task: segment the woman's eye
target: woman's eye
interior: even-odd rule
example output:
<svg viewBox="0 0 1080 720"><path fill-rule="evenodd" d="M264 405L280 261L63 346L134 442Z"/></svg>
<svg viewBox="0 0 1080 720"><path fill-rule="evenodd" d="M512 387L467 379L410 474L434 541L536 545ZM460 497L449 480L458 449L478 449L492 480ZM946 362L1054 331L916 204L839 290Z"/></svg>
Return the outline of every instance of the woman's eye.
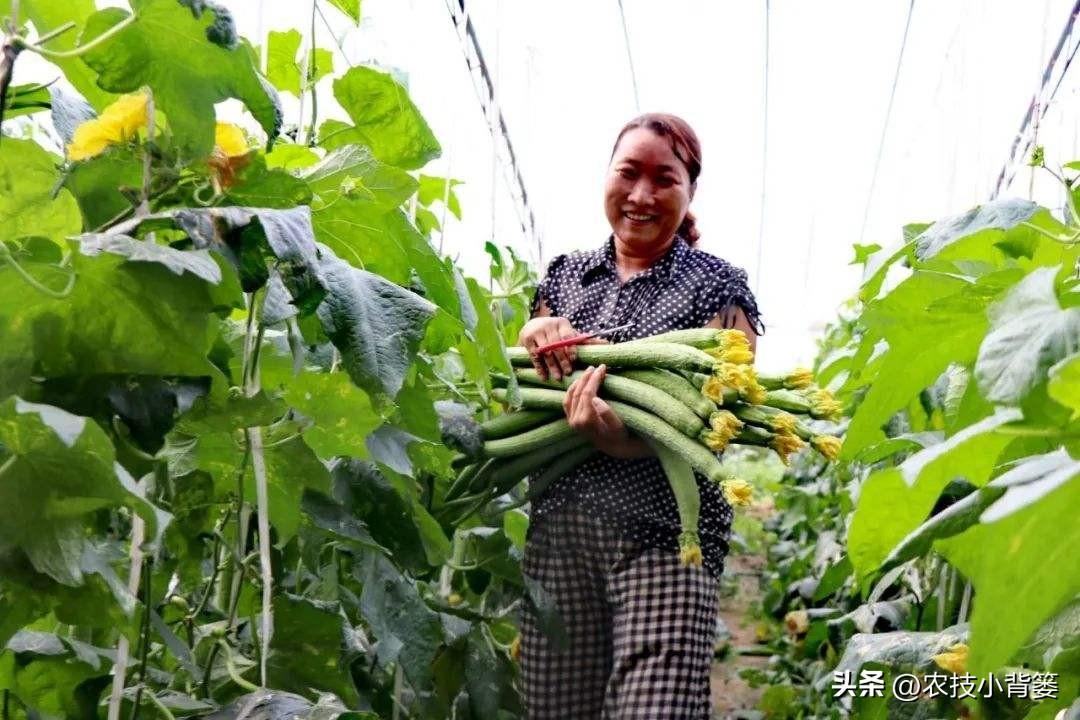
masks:
<svg viewBox="0 0 1080 720"><path fill-rule="evenodd" d="M627 179L632 179L636 176L633 170L629 168L621 168L616 171L622 178Z"/></svg>
<svg viewBox="0 0 1080 720"><path fill-rule="evenodd" d="M662 176L657 180L657 184L661 187L665 187L666 188L671 187L675 184L675 180L669 176Z"/></svg>

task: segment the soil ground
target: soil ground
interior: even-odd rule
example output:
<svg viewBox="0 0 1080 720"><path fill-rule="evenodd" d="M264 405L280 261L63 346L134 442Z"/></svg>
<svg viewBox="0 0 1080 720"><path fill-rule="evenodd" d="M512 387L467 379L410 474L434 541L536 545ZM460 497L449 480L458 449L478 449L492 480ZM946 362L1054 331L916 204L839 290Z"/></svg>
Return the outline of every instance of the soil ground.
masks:
<svg viewBox="0 0 1080 720"><path fill-rule="evenodd" d="M757 644L756 629L757 621L753 616L754 604L760 602L762 594L760 587L761 570L765 563L764 557L752 555L729 556L724 575L735 580L735 593L721 599L720 615L732 636L726 641L733 648L751 646ZM765 688L752 688L738 675L739 671L747 668L764 666L769 658L757 656L746 656L731 652L723 660L719 660L714 664L711 676L711 689L714 720L736 720L757 715L739 711L753 711Z"/></svg>

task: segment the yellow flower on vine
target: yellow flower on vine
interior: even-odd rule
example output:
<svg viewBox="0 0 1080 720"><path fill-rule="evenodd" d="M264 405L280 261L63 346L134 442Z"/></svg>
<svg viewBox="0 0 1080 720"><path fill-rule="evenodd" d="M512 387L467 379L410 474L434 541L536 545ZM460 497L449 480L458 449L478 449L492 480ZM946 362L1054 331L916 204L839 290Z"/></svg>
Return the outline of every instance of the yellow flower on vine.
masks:
<svg viewBox="0 0 1080 720"><path fill-rule="evenodd" d="M752 497L752 486L744 480L736 478L732 478L723 482L722 485L723 494L728 503L733 506L748 506Z"/></svg>
<svg viewBox="0 0 1080 720"><path fill-rule="evenodd" d="M71 143L67 146L68 158L73 161L81 161L95 157L105 151L108 147L125 142L137 136L140 130L147 126L147 105L148 99L146 93L135 93L121 97L105 108L98 117L81 123L75 130Z"/></svg>

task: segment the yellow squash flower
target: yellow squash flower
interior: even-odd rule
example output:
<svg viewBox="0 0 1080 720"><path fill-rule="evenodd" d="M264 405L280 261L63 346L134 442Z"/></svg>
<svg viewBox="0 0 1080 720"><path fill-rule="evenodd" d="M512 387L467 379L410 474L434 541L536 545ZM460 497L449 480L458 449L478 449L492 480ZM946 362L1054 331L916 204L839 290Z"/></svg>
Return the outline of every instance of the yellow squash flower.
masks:
<svg viewBox="0 0 1080 720"><path fill-rule="evenodd" d="M719 405L725 404L729 402L733 402L737 400L737 392L735 388L725 384L724 380L720 377L713 375L707 379L702 387L702 394L706 397Z"/></svg>
<svg viewBox="0 0 1080 720"><path fill-rule="evenodd" d="M682 566L689 567L701 567L703 563L703 557L698 534L695 532L682 532L678 539L680 550L680 562Z"/></svg>
<svg viewBox="0 0 1080 720"><path fill-rule="evenodd" d="M839 421L843 408L842 404L835 399L831 392L825 389L817 388L812 391L809 397L812 405L811 412L812 416L816 418Z"/></svg>
<svg viewBox="0 0 1080 720"><path fill-rule="evenodd" d="M236 184L236 176L248 163L249 159L248 154L249 150L246 137L240 127L229 123L217 122L215 128L215 146L209 161L212 177L216 186L216 191L229 188Z"/></svg>
<svg viewBox="0 0 1080 720"><path fill-rule="evenodd" d="M771 448L778 454L786 466L789 462L789 456L793 453L805 447L806 443L794 434L779 432L775 433L771 441Z"/></svg>
<svg viewBox="0 0 1080 720"><path fill-rule="evenodd" d="M816 435L811 440L812 446L823 456L830 461L836 460L842 448L842 440L837 437L829 435Z"/></svg>
<svg viewBox="0 0 1080 720"><path fill-rule="evenodd" d="M707 349L706 352L715 358L723 362L735 364L749 364L753 362L754 356L749 347L733 346L728 347L718 347Z"/></svg>
<svg viewBox="0 0 1080 720"><path fill-rule="evenodd" d="M961 643L957 643L944 652L933 656L934 662L940 667L955 674L966 674L969 651L968 645Z"/></svg>
<svg viewBox="0 0 1080 720"><path fill-rule="evenodd" d="M796 430L797 420L792 414L785 412L778 412L770 418L771 427L776 433L794 434Z"/></svg>
<svg viewBox="0 0 1080 720"><path fill-rule="evenodd" d="M511 644L509 651L509 654L512 660L519 661L521 652L521 637L519 633L514 639Z"/></svg>
<svg viewBox="0 0 1080 720"><path fill-rule="evenodd" d="M792 389L800 389L808 387L813 383L813 374L811 370L806 368L797 368L785 378L785 387Z"/></svg>
<svg viewBox="0 0 1080 720"><path fill-rule="evenodd" d="M235 125L230 123L217 122L215 128L215 151L219 151L228 158L246 154L249 150L247 140L242 129Z"/></svg>
<svg viewBox="0 0 1080 720"><path fill-rule="evenodd" d="M736 478L732 478L723 482L722 485L723 494L728 503L733 506L748 506L752 497L752 487L744 480Z"/></svg>
<svg viewBox="0 0 1080 720"><path fill-rule="evenodd" d="M87 160L101 154L110 146L122 143L136 137L139 131L147 126L147 96L143 93L136 93L121 97L105 108L98 117L81 123L75 130L71 143L67 146L68 158L73 161Z"/></svg>

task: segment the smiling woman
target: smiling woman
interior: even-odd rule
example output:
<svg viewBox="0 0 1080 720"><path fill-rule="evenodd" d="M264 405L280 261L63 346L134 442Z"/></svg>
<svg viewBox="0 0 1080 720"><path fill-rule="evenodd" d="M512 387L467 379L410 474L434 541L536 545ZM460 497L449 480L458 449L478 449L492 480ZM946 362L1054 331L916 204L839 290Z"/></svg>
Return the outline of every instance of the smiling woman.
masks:
<svg viewBox="0 0 1080 720"><path fill-rule="evenodd" d="M534 500L523 570L553 597L568 631L569 652L551 646L531 608L525 610L522 625L522 665L525 696L530 718L709 717L709 671L717 606L717 591L731 530L732 510L718 486L698 476L702 567L684 567L679 560L680 517L671 487L649 444L629 432L607 402L596 395L607 370L602 366L586 370L567 392L564 409L568 422L601 452L557 480ZM602 247L555 257L533 300L533 318L522 329L518 343L529 349L538 374L559 378L570 373L575 357L573 345L540 354L536 348L576 334L629 325L607 336L615 343L673 330L706 326L742 328L752 343L762 329L756 303L746 284L746 272L693 247L698 237L689 208L701 169L701 146L689 125L676 116L649 114L629 122L617 137L604 187L604 209L613 233Z"/></svg>

